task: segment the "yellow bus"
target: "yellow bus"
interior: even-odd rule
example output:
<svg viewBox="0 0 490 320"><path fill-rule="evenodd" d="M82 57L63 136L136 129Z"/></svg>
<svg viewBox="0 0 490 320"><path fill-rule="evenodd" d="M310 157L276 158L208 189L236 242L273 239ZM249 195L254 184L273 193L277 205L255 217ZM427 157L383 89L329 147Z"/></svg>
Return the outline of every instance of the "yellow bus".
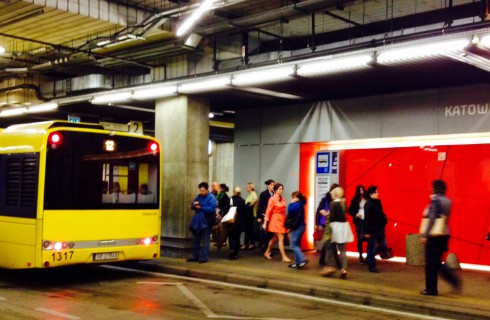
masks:
<svg viewBox="0 0 490 320"><path fill-rule="evenodd" d="M48 121L35 123L14 125L0 131L0 267L21 269L54 267L77 264L103 263L127 260L141 260L158 259L160 254L162 164L160 144L152 137L105 130L100 124L74 123L63 121Z"/></svg>

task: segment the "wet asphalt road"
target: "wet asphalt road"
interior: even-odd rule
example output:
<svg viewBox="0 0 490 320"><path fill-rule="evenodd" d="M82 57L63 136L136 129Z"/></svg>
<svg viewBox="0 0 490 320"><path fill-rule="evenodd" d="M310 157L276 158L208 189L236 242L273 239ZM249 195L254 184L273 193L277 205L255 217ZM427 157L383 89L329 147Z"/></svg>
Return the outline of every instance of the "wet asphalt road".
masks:
<svg viewBox="0 0 490 320"><path fill-rule="evenodd" d="M201 282L160 274L136 272L111 266L78 266L43 270L0 270L0 320L61 319L183 319L347 319L428 319L428 317L412 316L405 314L384 313L378 310L371 310L367 308L328 302L324 300L277 293L269 290L249 289L242 286L226 285L210 282Z"/></svg>

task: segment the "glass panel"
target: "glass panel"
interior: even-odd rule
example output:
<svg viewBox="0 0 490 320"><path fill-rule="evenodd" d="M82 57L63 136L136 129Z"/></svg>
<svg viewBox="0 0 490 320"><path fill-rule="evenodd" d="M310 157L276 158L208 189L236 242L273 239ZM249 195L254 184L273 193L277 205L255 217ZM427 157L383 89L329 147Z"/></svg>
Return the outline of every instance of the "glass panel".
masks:
<svg viewBox="0 0 490 320"><path fill-rule="evenodd" d="M52 144L48 145L46 168L45 199L45 209L94 209L117 208L158 208L159 194L159 152L151 151L150 146L153 141L142 138L114 136L82 132L60 131L61 142L56 145Z"/></svg>

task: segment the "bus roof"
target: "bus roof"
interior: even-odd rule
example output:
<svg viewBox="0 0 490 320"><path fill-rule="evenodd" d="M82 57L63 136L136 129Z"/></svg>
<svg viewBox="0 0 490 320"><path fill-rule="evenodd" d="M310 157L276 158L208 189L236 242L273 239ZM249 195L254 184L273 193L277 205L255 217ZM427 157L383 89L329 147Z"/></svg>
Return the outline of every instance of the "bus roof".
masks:
<svg viewBox="0 0 490 320"><path fill-rule="evenodd" d="M60 127L66 127L85 128L103 130L105 129L102 125L93 123L75 123L67 121L61 120L54 120L52 121L36 122L32 123L20 124L12 125L3 130L6 132L14 132L27 130L32 131L45 131L51 128Z"/></svg>
<svg viewBox="0 0 490 320"><path fill-rule="evenodd" d="M42 149L43 137L50 128L81 128L97 130L104 130L103 126L98 124L82 123L72 123L67 121L55 120L54 121L50 121L12 125L1 131L0 132L0 153L14 153L37 152Z"/></svg>

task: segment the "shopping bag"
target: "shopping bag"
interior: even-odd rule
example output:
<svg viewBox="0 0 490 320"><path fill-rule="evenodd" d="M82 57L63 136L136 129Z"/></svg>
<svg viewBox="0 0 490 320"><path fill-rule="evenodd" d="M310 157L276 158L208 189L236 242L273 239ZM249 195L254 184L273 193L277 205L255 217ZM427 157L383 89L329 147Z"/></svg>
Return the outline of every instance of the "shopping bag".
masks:
<svg viewBox="0 0 490 320"><path fill-rule="evenodd" d="M230 207L230 208L227 214L223 217L221 221L222 223L226 223L230 224L235 222L237 207Z"/></svg>

